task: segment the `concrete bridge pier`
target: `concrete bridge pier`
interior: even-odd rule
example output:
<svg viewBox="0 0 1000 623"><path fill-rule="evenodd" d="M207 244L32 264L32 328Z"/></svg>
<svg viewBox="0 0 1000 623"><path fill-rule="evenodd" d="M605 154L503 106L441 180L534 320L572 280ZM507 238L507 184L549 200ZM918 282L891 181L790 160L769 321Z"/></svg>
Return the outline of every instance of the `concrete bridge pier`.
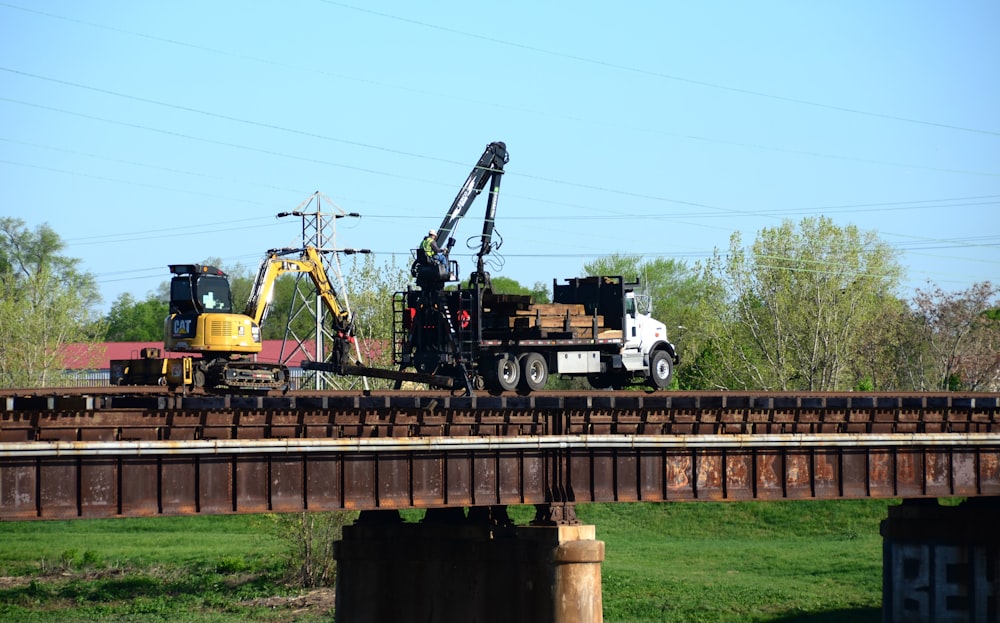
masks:
<svg viewBox="0 0 1000 623"><path fill-rule="evenodd" d="M881 523L883 539L883 623L1000 623L1000 498L972 498L956 506L939 506L936 500L904 500L902 505L889 508L889 517Z"/></svg>
<svg viewBox="0 0 1000 623"><path fill-rule="evenodd" d="M422 523L403 523L395 511L364 512L355 524L344 528L343 539L336 543L337 574L336 619L340 623L426 623L535 621L545 623L602 623L601 570L605 543L595 540L595 526L577 524L514 526L506 518L506 507L475 507L466 518L463 509L430 510Z"/></svg>

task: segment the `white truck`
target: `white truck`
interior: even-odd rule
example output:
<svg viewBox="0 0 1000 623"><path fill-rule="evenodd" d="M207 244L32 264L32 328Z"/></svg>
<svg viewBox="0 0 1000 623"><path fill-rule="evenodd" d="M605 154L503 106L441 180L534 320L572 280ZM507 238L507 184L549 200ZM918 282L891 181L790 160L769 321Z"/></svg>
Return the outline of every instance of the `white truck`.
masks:
<svg viewBox="0 0 1000 623"><path fill-rule="evenodd" d="M593 276L566 279L564 284L553 282L553 303L535 304L530 296L497 294L483 281L452 290L410 289L395 296L396 338L395 359L401 370L412 366L417 372L465 380L468 392L483 388L490 392L517 391L524 393L545 388L549 375L585 376L593 388L617 388L643 382L654 388L668 388L678 356L674 346L668 339L665 324L636 309L636 282L629 283L619 276Z"/></svg>

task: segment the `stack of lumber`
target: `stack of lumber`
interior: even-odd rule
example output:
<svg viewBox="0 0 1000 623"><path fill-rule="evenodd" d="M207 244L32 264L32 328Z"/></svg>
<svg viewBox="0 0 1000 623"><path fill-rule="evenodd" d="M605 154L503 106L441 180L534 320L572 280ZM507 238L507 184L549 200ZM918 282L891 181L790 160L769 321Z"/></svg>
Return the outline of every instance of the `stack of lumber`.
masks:
<svg viewBox="0 0 1000 623"><path fill-rule="evenodd" d="M571 304L549 303L531 305L528 309L515 311L509 318L509 328L516 330L534 329L544 336L551 333L570 334L575 338L593 338L594 318L586 314L583 304ZM603 316L597 316L597 323L599 330L603 325Z"/></svg>

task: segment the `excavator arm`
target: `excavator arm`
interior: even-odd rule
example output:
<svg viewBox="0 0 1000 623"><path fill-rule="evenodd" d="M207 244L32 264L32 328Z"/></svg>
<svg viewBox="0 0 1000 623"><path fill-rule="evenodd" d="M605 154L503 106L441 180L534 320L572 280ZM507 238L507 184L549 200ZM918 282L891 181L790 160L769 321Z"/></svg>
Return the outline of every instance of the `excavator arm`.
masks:
<svg viewBox="0 0 1000 623"><path fill-rule="evenodd" d="M347 336L353 335L353 319L349 311L340 304L336 291L328 277L319 251L311 246L303 249L270 249L261 263L248 300L244 313L260 326L267 314L277 278L286 273L307 273L312 280L319 296L334 319L334 330ZM297 258L288 256L297 251L301 253Z"/></svg>

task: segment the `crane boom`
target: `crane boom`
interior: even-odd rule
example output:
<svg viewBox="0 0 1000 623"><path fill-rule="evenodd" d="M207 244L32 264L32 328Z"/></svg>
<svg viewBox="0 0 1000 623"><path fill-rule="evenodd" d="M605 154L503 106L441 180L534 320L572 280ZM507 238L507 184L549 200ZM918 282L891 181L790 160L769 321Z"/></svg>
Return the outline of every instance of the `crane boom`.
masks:
<svg viewBox="0 0 1000 623"><path fill-rule="evenodd" d="M504 142L492 142L486 148L483 154L468 176L437 230L438 240L445 241L451 237L459 221L469 210L474 200L490 182L487 210L481 240L479 256L485 255L489 253L493 230L501 177L504 172L504 165L510 160ZM448 245L453 246L453 242L449 240Z"/></svg>

